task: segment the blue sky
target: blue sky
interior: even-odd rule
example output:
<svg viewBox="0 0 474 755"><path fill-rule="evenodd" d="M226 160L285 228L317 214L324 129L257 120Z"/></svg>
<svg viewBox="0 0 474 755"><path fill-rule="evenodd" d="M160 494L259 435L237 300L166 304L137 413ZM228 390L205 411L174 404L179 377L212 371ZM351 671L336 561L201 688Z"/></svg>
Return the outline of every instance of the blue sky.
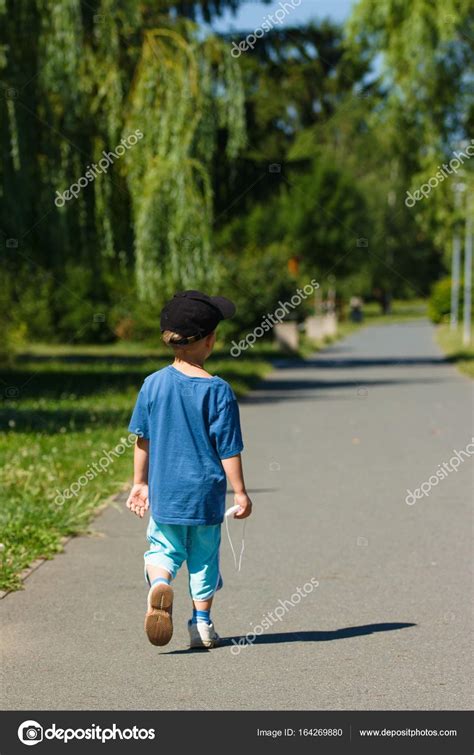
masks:
<svg viewBox="0 0 474 755"><path fill-rule="evenodd" d="M267 4L253 0L246 0L234 17L231 13L226 13L221 18L214 21L212 25L217 32L229 32L233 30L246 31L251 31L260 26L265 16L275 12L286 0L272 0ZM344 22L350 13L351 7L355 4L355 0L301 0L300 5L287 14L281 26L302 24L313 18L320 19L327 17L338 22Z"/></svg>

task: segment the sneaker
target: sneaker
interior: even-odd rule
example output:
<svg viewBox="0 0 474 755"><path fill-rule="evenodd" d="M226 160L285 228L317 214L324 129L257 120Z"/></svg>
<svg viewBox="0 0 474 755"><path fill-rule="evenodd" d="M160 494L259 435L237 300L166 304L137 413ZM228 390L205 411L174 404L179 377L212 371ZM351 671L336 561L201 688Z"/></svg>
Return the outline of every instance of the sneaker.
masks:
<svg viewBox="0 0 474 755"><path fill-rule="evenodd" d="M148 608L145 617L145 631L149 640L153 645L162 646L168 644L173 634L172 614L173 596L173 589L168 585L164 583L157 583L150 588L148 595Z"/></svg>
<svg viewBox="0 0 474 755"><path fill-rule="evenodd" d="M204 622L193 623L189 620L188 625L188 629L190 637L190 648L212 648L218 646L222 640L217 633L212 622L208 624Z"/></svg>

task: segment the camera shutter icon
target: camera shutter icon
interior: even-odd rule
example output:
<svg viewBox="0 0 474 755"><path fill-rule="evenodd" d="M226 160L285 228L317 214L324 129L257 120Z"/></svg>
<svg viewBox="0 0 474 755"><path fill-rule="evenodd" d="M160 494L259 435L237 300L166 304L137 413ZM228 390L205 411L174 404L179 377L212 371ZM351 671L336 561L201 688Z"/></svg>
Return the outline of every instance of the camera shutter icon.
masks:
<svg viewBox="0 0 474 755"><path fill-rule="evenodd" d="M29 746L37 744L43 740L43 726L36 721L32 720L28 720L19 725L18 732L18 739L24 744Z"/></svg>

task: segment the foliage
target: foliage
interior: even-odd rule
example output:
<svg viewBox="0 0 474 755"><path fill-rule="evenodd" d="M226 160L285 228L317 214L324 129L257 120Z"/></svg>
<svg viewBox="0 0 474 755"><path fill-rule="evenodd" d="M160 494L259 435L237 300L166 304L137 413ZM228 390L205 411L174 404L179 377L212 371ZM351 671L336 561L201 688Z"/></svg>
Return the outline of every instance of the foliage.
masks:
<svg viewBox="0 0 474 755"><path fill-rule="evenodd" d="M243 93L237 64L219 38L202 36L194 23L175 17L176 4L126 1L118 6L110 0L90 4L19 0L0 7L4 12L1 50L0 143L3 158L0 162L0 227L5 237L14 240L17 252L7 253L7 274L32 269L55 281L47 303L59 337L74 340L102 340L114 337L113 328L98 327L94 317L115 307L113 280L117 273L121 283L126 268L135 300L162 303L176 288L215 285L217 265L212 256L210 235L213 211L210 171L214 153L223 143L227 159L232 162L244 144ZM55 203L56 198L98 166L114 150L118 156L79 192L76 199ZM209 17L235 2L179 2L191 16L198 11ZM139 130L144 138L125 150L123 142Z"/></svg>
<svg viewBox="0 0 474 755"><path fill-rule="evenodd" d="M356 47L384 53L385 72L390 88L390 99L403 105L405 111L414 114L421 130L419 142L432 146L439 137L449 143L452 134L467 126L466 115L471 122L474 114L474 99L472 91L472 55L474 47L474 15L471 0L466 0L361 0L356 6L349 22L349 35Z"/></svg>
<svg viewBox="0 0 474 755"><path fill-rule="evenodd" d="M126 129L131 134L139 127L145 135L144 148L128 155L128 183L130 187L135 225L136 267L138 291L145 302L169 298L177 288L211 288L216 282L216 265L211 253L210 231L212 212L212 198L207 165L215 147L214 134L217 125L227 127L232 136L229 140L230 157L234 157L243 144L244 128L238 104L239 80L233 73L234 64L220 65L224 55L223 46L214 39L192 44L172 30L159 30L146 33L141 59L138 65L130 97ZM212 92L216 87L228 92L231 83L235 89L232 95L226 94L225 105L221 102L219 124L212 122L208 116L214 105ZM160 112L160 129L155 126L156 112ZM201 162L192 154L196 142ZM206 129L200 126L205 113Z"/></svg>
<svg viewBox="0 0 474 755"><path fill-rule="evenodd" d="M336 277L338 296L374 295L387 304L393 296L422 296L449 267L452 227L464 218L464 208L456 208L451 183L447 181L412 209L404 204L406 193L424 183L472 131L472 12L467 0L414 0L362 0L356 6L347 30L327 21L299 27L275 27L236 61L230 53L232 41L241 40L242 32L217 38L199 24L239 5L238 0L137 0L56 3L52 0L2 0L0 6L0 226L8 299L0 311L10 343L20 337L105 342L118 338L152 337L163 301L177 288L239 289L240 320L229 328L248 328L259 316L258 286L267 309L294 286L287 260L298 256L301 277ZM144 137L78 193L78 198L58 207L53 200L131 134L140 131ZM472 167L468 163L463 180L471 182Z"/></svg>
<svg viewBox="0 0 474 755"><path fill-rule="evenodd" d="M364 265L367 254L365 247L357 247L357 239L362 236L367 225L367 218L365 202L351 176L334 166L330 160L320 155L303 175L292 176L281 195L281 214L280 218L286 229L288 243L294 254L302 258L304 267L308 275L314 273L316 277L331 274L343 276L352 270Z"/></svg>
<svg viewBox="0 0 474 755"><path fill-rule="evenodd" d="M436 340L446 355L448 361L454 363L461 372L473 379L474 377L474 345L472 341L467 345L463 343L462 328L458 328L453 331L448 324L440 324L436 329Z"/></svg>
<svg viewBox="0 0 474 755"><path fill-rule="evenodd" d="M233 251L228 249L224 256L225 266L222 271L222 291L236 303L237 313L231 321L222 324L220 331L235 336L252 329L262 321L266 314L274 311L280 300L285 301L294 294L298 283L288 275L287 264L288 255L286 247L277 242L268 244L263 250L258 244L242 239L242 245L239 250Z"/></svg>
<svg viewBox="0 0 474 755"><path fill-rule="evenodd" d="M451 309L451 286L452 282L450 277L445 277L437 282L433 287L428 306L428 313L431 319L435 323L440 323L445 321L449 316ZM462 312L464 297L464 287L462 279L459 288L459 312Z"/></svg>
<svg viewBox="0 0 474 755"><path fill-rule="evenodd" d="M356 6L348 24L348 42L352 55L365 54L379 55L380 82L385 94L383 105L374 112L371 119L378 132L385 135L390 162L396 167L395 194L403 200L408 190L414 191L428 181L434 182L441 166L445 165L469 143L474 123L474 98L472 89L474 40L474 13L470 0L415 0L411 2L396 0L362 0ZM409 214L402 206L402 219L397 216L396 231L399 240L408 241L404 264L397 270L405 279L412 278L418 293L425 293L428 285L450 267L452 226L466 215L456 203L454 190L461 176L452 175L441 181L427 198L415 205ZM461 172L465 181L472 186L472 163L468 160Z"/></svg>
<svg viewBox="0 0 474 755"><path fill-rule="evenodd" d="M51 315L48 304L48 299L50 291L50 281L37 279L33 288L31 284L31 275L26 273L17 275L3 274L0 289L0 320L2 324L2 336L0 340L0 364L9 363L13 360L18 350L22 348L29 339L46 334L52 335Z"/></svg>

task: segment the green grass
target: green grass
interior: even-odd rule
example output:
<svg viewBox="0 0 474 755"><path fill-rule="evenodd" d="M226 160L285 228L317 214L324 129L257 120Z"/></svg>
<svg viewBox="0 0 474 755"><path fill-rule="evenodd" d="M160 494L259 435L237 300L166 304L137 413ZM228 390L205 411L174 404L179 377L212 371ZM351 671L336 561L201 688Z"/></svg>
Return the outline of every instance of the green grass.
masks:
<svg viewBox="0 0 474 755"><path fill-rule="evenodd" d="M427 310L428 304L426 300L420 299L415 299L411 300L393 300L390 314L386 315L381 314L380 306L374 302L370 302L364 305L363 309L364 313L364 324L389 324L409 321L415 319L427 317Z"/></svg>
<svg viewBox="0 0 474 755"><path fill-rule="evenodd" d="M436 339L438 343L447 356L448 360L452 362L465 374L474 379L474 344L471 339L470 346L465 346L462 341L462 327L460 326L454 332L450 330L449 324L442 324L437 327L436 332Z"/></svg>
<svg viewBox="0 0 474 755"><path fill-rule="evenodd" d="M121 489L132 474L132 447L116 455L105 471L97 472L92 466L128 437L127 426L138 390L145 376L171 362L168 353L162 348L145 348L137 343L111 346L33 346L19 356L14 366L0 370L0 389L4 400L0 412L0 427L5 430L0 437L0 493L2 500L0 522L0 590L13 590L21 587L20 573L38 557L50 558L60 550L62 537L85 532L96 509L107 497ZM279 354L272 346L265 345L235 360L219 350L208 362L209 370L229 381L238 395L243 395L271 369L270 358ZM92 479L79 488L76 495L62 501L58 495L88 471Z"/></svg>

